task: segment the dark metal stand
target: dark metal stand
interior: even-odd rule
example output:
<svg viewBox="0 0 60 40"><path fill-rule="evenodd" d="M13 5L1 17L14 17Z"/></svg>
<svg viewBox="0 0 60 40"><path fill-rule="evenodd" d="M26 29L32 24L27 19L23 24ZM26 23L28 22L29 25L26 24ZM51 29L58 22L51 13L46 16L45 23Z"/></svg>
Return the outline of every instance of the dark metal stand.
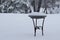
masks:
<svg viewBox="0 0 60 40"><path fill-rule="evenodd" d="M45 18L43 18L42 26L38 26L37 25L37 20L36 18L34 22L34 19L32 19L34 27L34 36L36 36L36 30L41 28L39 27L41 27L42 31L42 37L43 35L43 30L44 22Z"/></svg>

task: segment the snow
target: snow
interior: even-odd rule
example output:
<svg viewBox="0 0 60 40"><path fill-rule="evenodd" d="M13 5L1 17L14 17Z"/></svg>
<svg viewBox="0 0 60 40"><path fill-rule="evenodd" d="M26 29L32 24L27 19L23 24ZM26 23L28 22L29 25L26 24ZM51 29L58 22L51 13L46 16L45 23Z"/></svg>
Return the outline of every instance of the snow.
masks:
<svg viewBox="0 0 60 40"><path fill-rule="evenodd" d="M47 16L47 14L40 12L32 12L34 13L30 13L29 16Z"/></svg>
<svg viewBox="0 0 60 40"><path fill-rule="evenodd" d="M34 34L34 30L33 27L34 29L33 24L31 18L28 17L28 14L11 14L13 13L9 14L10 13L7 14L3 13L5 14L0 14L0 40L60 40L60 14L48 14L45 20L44 29L44 36L41 35L41 30L37 30L37 34L35 38L33 34ZM41 21L40 19L39 21Z"/></svg>

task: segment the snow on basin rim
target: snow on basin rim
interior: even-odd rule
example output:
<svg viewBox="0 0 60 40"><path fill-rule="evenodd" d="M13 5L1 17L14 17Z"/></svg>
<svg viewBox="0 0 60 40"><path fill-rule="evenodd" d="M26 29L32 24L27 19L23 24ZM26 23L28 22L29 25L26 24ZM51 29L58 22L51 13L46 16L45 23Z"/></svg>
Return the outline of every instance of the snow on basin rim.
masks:
<svg viewBox="0 0 60 40"><path fill-rule="evenodd" d="M32 12L34 13L30 13L29 16L47 16L47 14L38 12Z"/></svg>

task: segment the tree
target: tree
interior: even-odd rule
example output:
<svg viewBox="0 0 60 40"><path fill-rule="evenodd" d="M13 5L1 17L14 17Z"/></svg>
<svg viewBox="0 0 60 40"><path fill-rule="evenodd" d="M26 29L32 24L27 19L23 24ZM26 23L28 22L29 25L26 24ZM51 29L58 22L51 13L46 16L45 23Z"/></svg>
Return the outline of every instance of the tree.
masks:
<svg viewBox="0 0 60 40"><path fill-rule="evenodd" d="M27 3L23 3L27 1L26 0L23 2L22 2L19 0L18 1L18 3L16 0L12 1L14 0L4 0L6 1L2 0L5 2L1 2L0 7L0 13L11 13L15 10L19 11L20 13L21 11L21 10L26 12L23 13L28 13L28 10L30 10L29 13L31 11L30 7L27 6ZM3 7L2 8L2 6L3 6Z"/></svg>
<svg viewBox="0 0 60 40"><path fill-rule="evenodd" d="M52 9L50 8L54 9L55 4L55 0L44 0L43 2L43 6L41 7L45 8L44 11L47 15L48 14L48 10L46 9ZM52 13L51 11L50 13Z"/></svg>
<svg viewBox="0 0 60 40"><path fill-rule="evenodd" d="M39 12L40 11L41 3L42 5L42 0L35 0L31 1L31 3L32 7L33 5L34 12Z"/></svg>

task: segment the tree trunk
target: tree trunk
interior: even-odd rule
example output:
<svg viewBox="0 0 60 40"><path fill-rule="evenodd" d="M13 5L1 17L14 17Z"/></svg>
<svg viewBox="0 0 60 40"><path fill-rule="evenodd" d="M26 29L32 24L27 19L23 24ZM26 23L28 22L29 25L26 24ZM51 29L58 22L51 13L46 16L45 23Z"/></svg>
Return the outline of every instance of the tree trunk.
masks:
<svg viewBox="0 0 60 40"><path fill-rule="evenodd" d="M34 0L34 12L39 12L40 11L41 3L42 5L42 0Z"/></svg>

